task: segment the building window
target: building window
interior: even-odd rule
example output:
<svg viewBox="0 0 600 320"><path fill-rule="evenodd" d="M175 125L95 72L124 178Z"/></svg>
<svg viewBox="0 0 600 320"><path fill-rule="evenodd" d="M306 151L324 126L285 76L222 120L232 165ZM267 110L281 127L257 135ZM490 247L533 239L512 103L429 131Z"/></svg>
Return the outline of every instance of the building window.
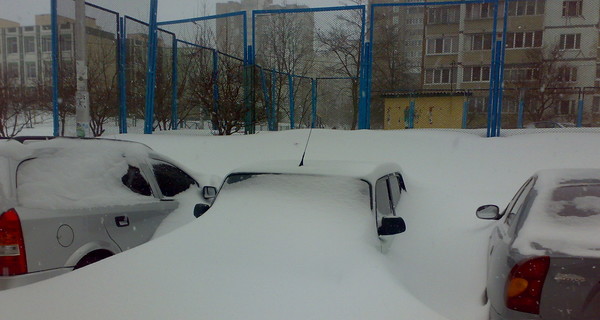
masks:
<svg viewBox="0 0 600 320"><path fill-rule="evenodd" d="M15 79L19 78L19 67L18 63L8 63L7 66L7 75L8 79Z"/></svg>
<svg viewBox="0 0 600 320"><path fill-rule="evenodd" d="M468 41L469 46L470 50L490 50L492 46L492 34L488 33L484 34L476 34L468 35L467 41Z"/></svg>
<svg viewBox="0 0 600 320"><path fill-rule="evenodd" d="M433 38L427 39L427 54L441 54L458 53L458 37L453 36L449 37Z"/></svg>
<svg viewBox="0 0 600 320"><path fill-rule="evenodd" d="M26 77L30 79L34 79L37 78L37 67L35 62L26 62L25 65L25 71Z"/></svg>
<svg viewBox="0 0 600 320"><path fill-rule="evenodd" d="M563 1L562 16L565 17L573 17L582 16L582 0L571 0L569 1Z"/></svg>
<svg viewBox="0 0 600 320"><path fill-rule="evenodd" d="M535 80L539 78L539 69L533 68L522 67L520 68L506 68L504 72L504 79L507 81L519 82L520 81L530 81Z"/></svg>
<svg viewBox="0 0 600 320"><path fill-rule="evenodd" d="M575 100L562 100L557 102L556 106L554 108L554 113L557 115L571 115L575 114L576 106L577 104Z"/></svg>
<svg viewBox="0 0 600 320"><path fill-rule="evenodd" d="M490 70L489 66L465 66L463 72L463 82L471 82L490 81Z"/></svg>
<svg viewBox="0 0 600 320"><path fill-rule="evenodd" d="M427 9L429 10L427 15L429 24L438 24L457 23L459 22L460 14L460 6L453 5L455 6L440 6Z"/></svg>
<svg viewBox="0 0 600 320"><path fill-rule="evenodd" d="M7 33L15 33L17 32L17 28L15 27L10 27L12 28L7 28Z"/></svg>
<svg viewBox="0 0 600 320"><path fill-rule="evenodd" d="M513 1L509 3L509 16L520 16L535 15L539 15L544 14L545 4L545 0L522 0L518 1Z"/></svg>
<svg viewBox="0 0 600 320"><path fill-rule="evenodd" d="M23 38L24 52L27 53L34 53L35 51L35 38L32 36L27 36Z"/></svg>
<svg viewBox="0 0 600 320"><path fill-rule="evenodd" d="M69 29L71 28L71 24L69 22L65 22L67 23L64 23L60 25L60 29Z"/></svg>
<svg viewBox="0 0 600 320"><path fill-rule="evenodd" d="M581 41L581 34L561 34L560 37L560 41L559 46L561 50L578 49L580 49Z"/></svg>
<svg viewBox="0 0 600 320"><path fill-rule="evenodd" d="M493 8L492 3L484 3L480 4L476 3L478 4L467 4L466 9L466 19L479 19L492 18L493 16Z"/></svg>
<svg viewBox="0 0 600 320"><path fill-rule="evenodd" d="M469 113L487 113L488 105L488 97L482 97L471 97L468 102Z"/></svg>
<svg viewBox="0 0 600 320"><path fill-rule="evenodd" d="M423 7L418 7L410 6L407 11L409 15L410 14L422 14L423 12Z"/></svg>
<svg viewBox="0 0 600 320"><path fill-rule="evenodd" d="M453 68L437 68L435 69L426 69L426 73L425 82L428 84L447 84L454 83L456 79L456 72L454 72Z"/></svg>
<svg viewBox="0 0 600 320"><path fill-rule="evenodd" d="M506 48L527 48L542 47L542 41L543 31L532 31L530 32L511 32L507 33Z"/></svg>
<svg viewBox="0 0 600 320"><path fill-rule="evenodd" d="M406 20L406 24L409 25L422 25L423 23L423 18L409 18L407 19Z"/></svg>
<svg viewBox="0 0 600 320"><path fill-rule="evenodd" d="M34 27L32 26L26 26L25 28L24 26L24 31L29 32L34 31Z"/></svg>
<svg viewBox="0 0 600 320"><path fill-rule="evenodd" d="M404 43L406 47L421 47L422 45L422 40L420 39L409 39L411 40L406 40Z"/></svg>
<svg viewBox="0 0 600 320"><path fill-rule="evenodd" d="M399 24L399 17L397 16L393 16L392 21L393 19L393 24L395 25Z"/></svg>
<svg viewBox="0 0 600 320"><path fill-rule="evenodd" d="M9 55L10 54L18 53L18 42L16 37L7 37L6 40L6 51Z"/></svg>
<svg viewBox="0 0 600 320"><path fill-rule="evenodd" d="M595 96L593 97L592 112L595 113L600 113L600 96Z"/></svg>
<svg viewBox="0 0 600 320"><path fill-rule="evenodd" d="M61 52L62 51L71 51L72 49L72 36L69 34L62 34L64 35L60 35L59 44Z"/></svg>
<svg viewBox="0 0 600 320"><path fill-rule="evenodd" d="M562 67L559 71L559 77L560 81L565 82L576 82L577 80L577 68L575 67Z"/></svg>
<svg viewBox="0 0 600 320"><path fill-rule="evenodd" d="M51 36L43 36L41 37L42 47L42 52L51 52L52 50L52 45Z"/></svg>

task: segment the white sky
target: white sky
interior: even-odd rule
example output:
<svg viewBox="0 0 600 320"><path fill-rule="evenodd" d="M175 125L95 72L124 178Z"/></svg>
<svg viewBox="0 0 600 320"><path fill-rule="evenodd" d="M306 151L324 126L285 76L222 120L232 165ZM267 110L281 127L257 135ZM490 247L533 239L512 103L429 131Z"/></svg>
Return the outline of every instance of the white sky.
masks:
<svg viewBox="0 0 600 320"><path fill-rule="evenodd" d="M204 0L159 0L158 20L161 21L182 19L215 14L215 2L225 2L227 1ZM34 16L37 14L50 13L50 0L0 0L0 18L19 22L23 25L30 25L34 23ZM89 0L90 2L148 21L149 7L150 0ZM304 4L314 7L338 6L344 3L351 3L347 0L303 0L295 1L293 0L286 3L293 3ZM71 0L58 0L59 8L63 3L68 4ZM274 0L275 3L282 3L283 1Z"/></svg>

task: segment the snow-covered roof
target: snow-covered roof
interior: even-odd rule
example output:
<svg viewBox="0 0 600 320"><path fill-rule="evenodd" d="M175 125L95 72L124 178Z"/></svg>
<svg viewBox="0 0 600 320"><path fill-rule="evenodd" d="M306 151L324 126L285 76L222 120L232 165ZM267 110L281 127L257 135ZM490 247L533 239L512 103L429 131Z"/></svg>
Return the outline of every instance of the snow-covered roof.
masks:
<svg viewBox="0 0 600 320"><path fill-rule="evenodd" d="M243 173L266 173L289 174L314 175L337 176L342 176L355 178L365 180L373 184L379 178L385 175L396 172L401 172L401 168L398 164L389 162L380 162L346 161L310 160L305 160L303 166L299 166L299 160L278 160L276 161L268 161L260 162L241 167L231 172L230 174Z"/></svg>
<svg viewBox="0 0 600 320"><path fill-rule="evenodd" d="M529 210L529 214L513 244L522 254L540 255L549 254L550 252L576 256L589 256L600 257L600 208L600 169L550 169L536 172L537 180L533 189L535 197Z"/></svg>

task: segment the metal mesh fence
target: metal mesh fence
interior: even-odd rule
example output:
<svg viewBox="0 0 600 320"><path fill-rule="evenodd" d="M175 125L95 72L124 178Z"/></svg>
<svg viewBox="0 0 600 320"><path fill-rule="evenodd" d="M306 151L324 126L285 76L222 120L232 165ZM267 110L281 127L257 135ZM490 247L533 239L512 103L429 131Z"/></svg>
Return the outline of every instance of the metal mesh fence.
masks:
<svg viewBox="0 0 600 320"><path fill-rule="evenodd" d="M125 49L126 64L125 71L126 82L125 86L126 98L127 133L143 133L144 129L145 109L147 60L148 36L149 28L147 24L141 21L125 15L124 19L125 41Z"/></svg>
<svg viewBox="0 0 600 320"><path fill-rule="evenodd" d="M253 11L253 31L255 63L265 69L278 72L277 81L277 123L289 122L290 128L309 127L313 122L313 107L320 111L318 94L313 94L313 81L326 77L343 77L355 79L359 78L362 47L364 36L364 7L339 7L320 10L300 9L293 9L272 10ZM350 87L346 92L358 102L358 87ZM356 119L349 119L342 126L352 128L356 126ZM348 110L336 110L330 107L329 114L336 112L347 114ZM350 113L354 112L355 108L350 108Z"/></svg>
<svg viewBox="0 0 600 320"><path fill-rule="evenodd" d="M470 3L458 2L454 4L436 4L428 5L405 3L379 4L373 7L372 41L373 45L372 82L372 127L390 129L419 128L458 128L483 125L475 114L464 121L465 90L471 95L476 91L489 95L484 89L489 89L491 81L492 48L496 40L494 24L492 3ZM478 109L484 116L483 127L487 122L487 104Z"/></svg>
<svg viewBox="0 0 600 320"><path fill-rule="evenodd" d="M369 6L370 36L365 37L365 6L307 8L295 5L271 6L269 10L254 10L250 17L244 12L159 23L154 94L153 129L160 130L182 127L208 127L220 132L267 130L310 127L353 129L357 126L361 94L370 97L370 128L400 129L418 128L490 128L491 123L498 128L534 131L557 127L598 127L600 123L600 80L598 48L599 44L600 3L591 1L506 0L451 1L416 3L412 1L374 2ZM94 134L122 131L143 132L146 113L149 26L145 21L151 11L147 1L96 0L86 6L86 19L91 126ZM52 16L40 14L29 25L9 22L0 27L0 42L4 52L0 66L2 101L49 111L56 107L57 134L75 135L75 12L73 0L51 0L56 6L56 34L52 33ZM370 41L372 51L363 51L365 40ZM55 104L49 103L53 90L57 90ZM53 89L49 85L51 78L57 79ZM371 91L360 91L366 82ZM236 119L226 118L226 114L235 114ZM495 95L494 87L504 94Z"/></svg>
<svg viewBox="0 0 600 320"><path fill-rule="evenodd" d="M241 12L216 16L195 18L177 21L160 22L161 27L173 34L177 40L178 59L176 72L178 80L176 89L178 122L180 127L191 128L201 128L210 127L215 133L224 134L233 133L244 129L246 113L245 98L249 93L249 89L245 84L246 72L249 76L253 73L244 69L246 34L245 24L246 14Z"/></svg>

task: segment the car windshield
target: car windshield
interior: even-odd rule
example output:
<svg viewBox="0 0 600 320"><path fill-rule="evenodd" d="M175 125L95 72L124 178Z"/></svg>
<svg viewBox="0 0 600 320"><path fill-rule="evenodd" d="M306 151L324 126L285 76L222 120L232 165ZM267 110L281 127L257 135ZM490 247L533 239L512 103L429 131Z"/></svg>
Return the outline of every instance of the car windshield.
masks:
<svg viewBox="0 0 600 320"><path fill-rule="evenodd" d="M263 173L240 173L229 175L226 179L221 191L219 197L229 192L241 192L246 193L246 196L260 198L265 196L269 197L290 198L290 203L296 203L300 204L305 203L316 204L318 201L330 203L341 203L345 206L370 208L370 185L365 181L348 177L289 174Z"/></svg>

